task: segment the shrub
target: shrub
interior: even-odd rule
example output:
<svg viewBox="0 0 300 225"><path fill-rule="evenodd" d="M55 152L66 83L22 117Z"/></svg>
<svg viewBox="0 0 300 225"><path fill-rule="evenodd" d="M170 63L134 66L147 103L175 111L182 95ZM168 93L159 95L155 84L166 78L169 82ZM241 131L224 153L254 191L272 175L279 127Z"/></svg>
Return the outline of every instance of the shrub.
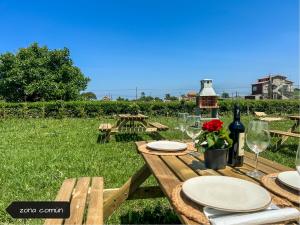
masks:
<svg viewBox="0 0 300 225"><path fill-rule="evenodd" d="M135 101L134 103L129 101L70 101L66 102L62 101L54 101L55 102L10 103L4 102L0 102L0 117L3 118L9 117L26 118L30 117L37 118L52 117L52 118L75 117L90 117L92 118L107 115L112 115L131 112L137 110L143 114L152 115L174 116L179 112L184 112L193 113L195 109L195 102L184 102L180 101L166 102L161 102L155 101L149 102ZM263 111L270 114L287 114L298 113L300 108L300 100L239 100L240 108L242 113L250 113L254 111ZM231 113L236 102L235 100L219 100L219 109L220 113ZM135 109L132 109L133 104Z"/></svg>

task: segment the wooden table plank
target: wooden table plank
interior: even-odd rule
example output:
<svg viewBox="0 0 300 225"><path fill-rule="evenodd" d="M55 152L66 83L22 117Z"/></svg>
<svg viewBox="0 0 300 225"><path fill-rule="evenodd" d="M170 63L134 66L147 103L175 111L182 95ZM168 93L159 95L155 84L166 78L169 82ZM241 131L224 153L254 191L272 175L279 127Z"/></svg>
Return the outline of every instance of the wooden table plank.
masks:
<svg viewBox="0 0 300 225"><path fill-rule="evenodd" d="M82 177L84 178L79 178L74 190L73 195L73 196L70 207L70 216L69 218L65 220L65 224L82 224L83 220L84 213L87 195L89 187L90 179L90 177Z"/></svg>
<svg viewBox="0 0 300 225"><path fill-rule="evenodd" d="M292 115L287 117L290 118L292 120L298 120L299 122L300 118L300 115Z"/></svg>
<svg viewBox="0 0 300 225"><path fill-rule="evenodd" d="M279 171L275 169L268 166L264 164L260 163L261 157L259 157L258 166L258 170L262 172L267 174L271 173L275 173ZM244 164L245 164L252 167L254 170L255 164L255 163L254 159L248 158L249 157L244 157ZM204 161L204 155L198 152L196 152L195 154L194 152L195 157L201 161Z"/></svg>
<svg viewBox="0 0 300 225"><path fill-rule="evenodd" d="M278 172L283 171L288 171L293 170L292 168L288 167L273 161L266 159L262 157L259 157L258 162L259 160L259 164L264 164L278 171ZM254 162L255 158L255 155L252 153L245 151L245 157L246 157L253 160Z"/></svg>
<svg viewBox="0 0 300 225"><path fill-rule="evenodd" d="M195 172L178 158L173 156L161 156L161 158L168 166L178 178L182 181L198 176L199 175Z"/></svg>
<svg viewBox="0 0 300 225"><path fill-rule="evenodd" d="M219 175L219 173L214 170L206 168L204 162L199 161L199 160L194 157L190 155L186 155L182 156L178 156L178 158L182 160L188 166L194 171L198 174L202 176L205 175Z"/></svg>
<svg viewBox="0 0 300 225"><path fill-rule="evenodd" d="M181 183L181 182L168 167L158 156L147 154L142 154L143 157L146 162L149 166L150 169L158 182L159 183L162 190L167 197L171 204L173 203L170 201L173 189L179 184ZM187 224L196 225L197 223L191 220L190 220L183 215L177 212L182 223Z"/></svg>
<svg viewBox="0 0 300 225"><path fill-rule="evenodd" d="M92 183L89 196L89 203L87 217L86 222L85 222L87 225L92 224L103 224L103 192L104 188L103 179L102 177L95 177L92 179Z"/></svg>

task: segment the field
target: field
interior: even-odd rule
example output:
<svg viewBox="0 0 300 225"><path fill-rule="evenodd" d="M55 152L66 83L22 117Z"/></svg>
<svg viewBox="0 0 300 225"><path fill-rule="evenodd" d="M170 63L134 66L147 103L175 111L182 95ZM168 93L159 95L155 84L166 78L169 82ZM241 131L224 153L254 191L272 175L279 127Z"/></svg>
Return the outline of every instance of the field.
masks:
<svg viewBox="0 0 300 225"><path fill-rule="evenodd" d="M100 119L73 119L69 118L61 119L5 119L0 121L0 165L1 170L0 179L0 223L41 224L41 220L14 220L4 211L11 201L22 200L53 200L63 180L71 177L94 176L103 176L105 180L105 188L112 188L121 186L143 163L142 158L135 152L134 140L150 140L148 135L137 136L132 139L128 136L120 136L117 141L113 138L110 143L101 144L97 143L98 134L97 129L100 122L108 121L113 122L112 118L106 118ZM170 208L168 202L164 199L128 201L106 221L110 224L131 223L173 223L180 222ZM275 154L273 145L261 155L273 160L294 168L294 159L298 143L296 139L289 139ZM171 129L161 133L165 139L180 139L181 133L174 129L176 125L176 119L169 117L157 117L149 119L168 125ZM286 130L292 125L291 121L272 123L271 127L282 130ZM246 126L252 116L243 116L242 121ZM222 118L226 125L232 120L227 116ZM146 184L155 184L156 180L152 177Z"/></svg>

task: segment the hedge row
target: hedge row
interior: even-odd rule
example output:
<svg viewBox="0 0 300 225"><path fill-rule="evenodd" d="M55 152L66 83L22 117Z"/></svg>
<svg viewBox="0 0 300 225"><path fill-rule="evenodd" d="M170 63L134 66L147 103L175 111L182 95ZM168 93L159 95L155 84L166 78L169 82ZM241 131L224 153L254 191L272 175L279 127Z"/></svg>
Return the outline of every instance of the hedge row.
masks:
<svg viewBox="0 0 300 225"><path fill-rule="evenodd" d="M77 101L71 102L57 101L55 102L44 102L22 103L12 103L0 102L0 118L16 117L19 118L26 118L30 117L37 118L54 117L52 118L75 117L97 117L107 115L112 115L122 113L128 113L132 107L133 104L137 104L140 112L149 115L175 115L179 112L193 112L195 108L195 102L181 102L177 101L173 102L150 102L106 101ZM299 113L300 105L300 100L239 100L242 113L249 113L255 111L262 111L273 114L284 114ZM237 100L219 100L220 112L223 113L231 112L234 104Z"/></svg>

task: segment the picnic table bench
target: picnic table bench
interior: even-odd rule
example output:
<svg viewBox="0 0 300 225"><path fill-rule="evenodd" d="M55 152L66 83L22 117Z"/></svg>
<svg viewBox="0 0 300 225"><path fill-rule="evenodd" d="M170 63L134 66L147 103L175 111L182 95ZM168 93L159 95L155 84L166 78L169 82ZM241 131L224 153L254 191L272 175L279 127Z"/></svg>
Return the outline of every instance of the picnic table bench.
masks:
<svg viewBox="0 0 300 225"><path fill-rule="evenodd" d="M168 126L162 124L157 122L149 122L149 125L154 127L157 128L158 131L165 131L169 129Z"/></svg>
<svg viewBox="0 0 300 225"><path fill-rule="evenodd" d="M300 138L300 133L296 131L299 126L300 122L300 117L299 115L296 115L292 116L288 116L289 119L295 122L294 123L287 131L274 130L270 130L270 134L275 135L273 136L278 136L282 137L276 142L276 147L283 144L289 137Z"/></svg>
<svg viewBox="0 0 300 225"><path fill-rule="evenodd" d="M71 224L75 225L88 224L97 224L99 225L104 224L103 217L103 190L104 186L102 177L92 177L94 178L87 177L83 177L78 179L74 178L68 179L64 181L56 197L55 201L70 201L70 217L67 219L46 219L44 225L54 225Z"/></svg>
<svg viewBox="0 0 300 225"><path fill-rule="evenodd" d="M268 116L265 112L256 112L258 111L254 112L254 114L257 118L258 117L259 120L269 122L281 121L285 119L286 118L280 117L272 117Z"/></svg>
<svg viewBox="0 0 300 225"><path fill-rule="evenodd" d="M99 128L100 134L104 135L103 136L103 140L105 141L109 141L111 135L118 133L156 133L159 131L165 131L169 129L167 126L157 122L147 122L148 116L147 116L140 114L135 115L129 114L118 114L118 119L115 125L109 124L111 123L104 123L100 124Z"/></svg>

